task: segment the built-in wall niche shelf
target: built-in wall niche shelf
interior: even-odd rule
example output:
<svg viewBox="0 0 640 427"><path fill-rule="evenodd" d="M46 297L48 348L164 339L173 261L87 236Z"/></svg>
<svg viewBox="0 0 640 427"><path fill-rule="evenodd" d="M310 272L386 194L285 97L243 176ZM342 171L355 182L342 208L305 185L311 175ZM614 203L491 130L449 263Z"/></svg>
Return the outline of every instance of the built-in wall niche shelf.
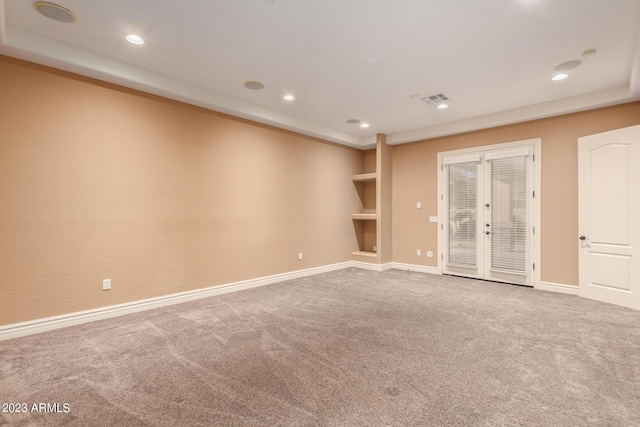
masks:
<svg viewBox="0 0 640 427"><path fill-rule="evenodd" d="M375 252L359 251L355 251L357 252L352 252L352 255L358 256L373 257L373 258L377 257L377 254Z"/></svg>
<svg viewBox="0 0 640 427"><path fill-rule="evenodd" d="M385 201L385 206L390 213L390 204L387 199L390 194L390 154L391 146L387 145L384 135L378 134L376 138L376 150L366 150L362 152L362 169L356 171L363 173L352 175L352 185L354 193L357 193L357 201L352 212L358 212L351 215L357 245L353 245L352 260L362 263L379 264L383 261L390 262L390 249L384 252L382 249L386 243L386 234L381 232L383 224L388 224L388 218L381 215L382 210L378 199Z"/></svg>
<svg viewBox="0 0 640 427"><path fill-rule="evenodd" d="M368 182L375 181L377 177L377 173L373 172L375 173L367 173L363 174L353 175L352 180L355 182Z"/></svg>
<svg viewBox="0 0 640 427"><path fill-rule="evenodd" d="M355 213L357 214L352 214L352 219L355 220L376 220L377 218L377 214L375 213Z"/></svg>

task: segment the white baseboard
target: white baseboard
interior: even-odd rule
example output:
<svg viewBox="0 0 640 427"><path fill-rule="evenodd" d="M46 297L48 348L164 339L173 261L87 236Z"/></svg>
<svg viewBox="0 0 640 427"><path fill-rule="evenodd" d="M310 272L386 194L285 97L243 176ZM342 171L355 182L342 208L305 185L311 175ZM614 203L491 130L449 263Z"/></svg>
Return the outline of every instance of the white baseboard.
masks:
<svg viewBox="0 0 640 427"><path fill-rule="evenodd" d="M386 271L392 269L393 269L393 262L389 263L383 264L381 266L381 271Z"/></svg>
<svg viewBox="0 0 640 427"><path fill-rule="evenodd" d="M379 264L370 263L358 261L351 261L351 267L354 267L367 270L380 272L388 270L392 268L393 263Z"/></svg>
<svg viewBox="0 0 640 427"><path fill-rule="evenodd" d="M566 294L575 295L579 295L579 287L570 285L554 283L550 282L540 282L540 284L534 288L541 290L559 293Z"/></svg>
<svg viewBox="0 0 640 427"><path fill-rule="evenodd" d="M394 262L392 264L392 268L397 269L425 273L441 275L440 270L436 267L423 266L410 264L400 263Z"/></svg>
<svg viewBox="0 0 640 427"><path fill-rule="evenodd" d="M393 262L384 264L374 264L357 261L348 261L340 263L257 278L195 290L105 307L8 325L0 326L0 341L90 322L162 307L175 304L223 294L267 285L353 267L380 272L392 269L406 270L432 274L441 274L438 268ZM547 282L542 282L536 289L574 295L578 295L579 287Z"/></svg>
<svg viewBox="0 0 640 427"><path fill-rule="evenodd" d="M203 298L262 286L285 281L339 270L354 266L352 261L340 263L268 276L190 291L115 305L89 310L13 324L0 326L0 341L90 322L119 316Z"/></svg>

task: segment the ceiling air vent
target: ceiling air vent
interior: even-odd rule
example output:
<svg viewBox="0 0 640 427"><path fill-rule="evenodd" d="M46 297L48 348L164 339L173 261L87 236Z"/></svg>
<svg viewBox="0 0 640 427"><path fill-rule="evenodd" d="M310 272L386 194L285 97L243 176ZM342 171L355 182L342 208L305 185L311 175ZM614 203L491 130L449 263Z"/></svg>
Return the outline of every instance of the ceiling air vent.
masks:
<svg viewBox="0 0 640 427"><path fill-rule="evenodd" d="M449 99L448 97L441 93L439 94L421 98L424 102L430 105L437 105Z"/></svg>

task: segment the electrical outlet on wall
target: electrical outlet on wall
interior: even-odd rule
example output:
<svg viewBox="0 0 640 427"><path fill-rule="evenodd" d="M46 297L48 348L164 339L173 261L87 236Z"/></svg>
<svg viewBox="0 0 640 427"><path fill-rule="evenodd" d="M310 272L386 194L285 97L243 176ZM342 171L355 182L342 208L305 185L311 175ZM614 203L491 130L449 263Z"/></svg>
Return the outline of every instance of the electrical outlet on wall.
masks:
<svg viewBox="0 0 640 427"><path fill-rule="evenodd" d="M111 288L111 279L104 279L103 281L103 285L102 287L103 291L110 290Z"/></svg>
<svg viewBox="0 0 640 427"><path fill-rule="evenodd" d="M298 260L302 260L303 258L303 254L304 253L300 252L298 254Z"/></svg>
<svg viewBox="0 0 640 427"><path fill-rule="evenodd" d="M416 255L419 256L421 256L421 250L419 249L416 250Z"/></svg>

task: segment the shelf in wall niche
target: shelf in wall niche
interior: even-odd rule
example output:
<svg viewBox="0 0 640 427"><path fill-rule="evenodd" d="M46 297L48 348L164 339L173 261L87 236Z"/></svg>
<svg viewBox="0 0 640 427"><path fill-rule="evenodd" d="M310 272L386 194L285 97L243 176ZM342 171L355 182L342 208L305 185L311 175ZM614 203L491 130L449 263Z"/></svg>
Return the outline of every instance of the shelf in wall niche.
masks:
<svg viewBox="0 0 640 427"><path fill-rule="evenodd" d="M361 251L355 251L357 252L352 252L352 255L356 256L360 256L373 257L373 258L377 257L377 253L373 252Z"/></svg>
<svg viewBox="0 0 640 427"><path fill-rule="evenodd" d="M352 219L355 220L376 220L377 218L377 214L373 213L359 213L355 214L352 214Z"/></svg>
<svg viewBox="0 0 640 427"><path fill-rule="evenodd" d="M353 175L352 180L355 182L368 182L375 181L377 177L377 173L373 172L375 173L367 173L363 174Z"/></svg>

